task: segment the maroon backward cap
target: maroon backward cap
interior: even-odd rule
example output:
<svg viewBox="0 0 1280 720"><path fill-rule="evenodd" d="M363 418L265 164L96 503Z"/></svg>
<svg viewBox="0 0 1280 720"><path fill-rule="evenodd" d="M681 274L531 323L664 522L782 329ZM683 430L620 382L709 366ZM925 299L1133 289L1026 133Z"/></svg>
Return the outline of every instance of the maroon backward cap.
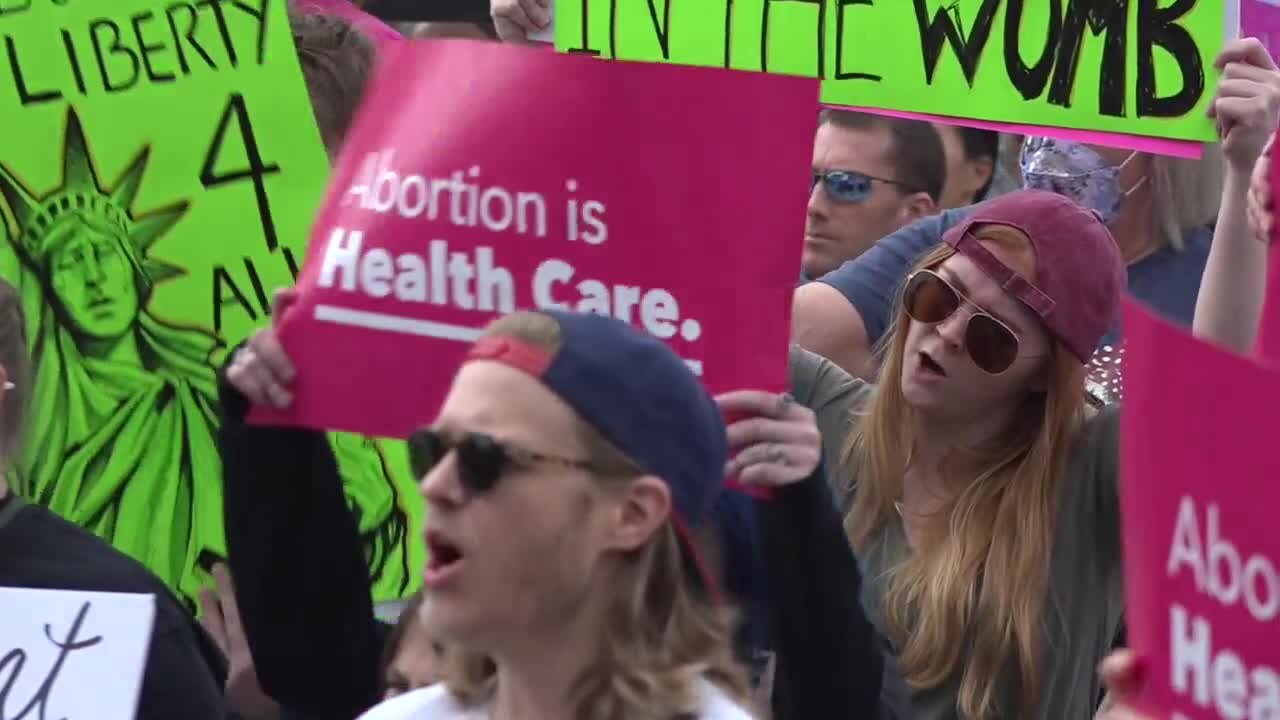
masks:
<svg viewBox="0 0 1280 720"><path fill-rule="evenodd" d="M1059 194L1037 190L1019 190L980 205L962 224L952 227L943 237L943 241L972 260L1006 291L1038 315L1048 330L1084 363L1088 362L1098 344L1116 322L1126 282L1125 264L1115 240L1098 215ZM977 241L972 232L975 226L985 224L1007 225L1023 232L1032 241L1036 263L1034 283L1015 272Z"/></svg>

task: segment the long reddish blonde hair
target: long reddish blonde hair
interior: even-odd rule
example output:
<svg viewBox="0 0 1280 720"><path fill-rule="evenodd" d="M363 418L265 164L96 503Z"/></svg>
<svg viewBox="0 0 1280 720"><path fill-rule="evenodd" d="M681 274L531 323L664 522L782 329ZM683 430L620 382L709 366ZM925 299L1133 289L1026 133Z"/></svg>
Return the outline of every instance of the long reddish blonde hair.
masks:
<svg viewBox="0 0 1280 720"><path fill-rule="evenodd" d="M884 601L886 623L899 651L901 667L909 683L916 689L935 688L960 673L959 710L974 720L1033 715L1039 699L1039 673L1042 645L1041 625L1046 599L1054 513L1070 443L1085 414L1083 364L1058 343L1047 358L1045 391L1027 395L1007 432L987 446L951 453L943 471L963 489L918 535L910 558L889 570ZM893 331L887 336L882 382L849 440L844 459L858 469L854 501L845 525L854 549L865 549L879 530L898 519L896 503L901 496L902 480L918 450L919 422L900 390L908 318L899 306ZM1034 281L1035 257L1030 240L1022 232L1005 225L984 225L973 230L976 237L1023 275ZM1000 707L1001 691L997 681L1007 667L1016 667L1021 708ZM956 252L944 245L920 261L916 269L935 268Z"/></svg>

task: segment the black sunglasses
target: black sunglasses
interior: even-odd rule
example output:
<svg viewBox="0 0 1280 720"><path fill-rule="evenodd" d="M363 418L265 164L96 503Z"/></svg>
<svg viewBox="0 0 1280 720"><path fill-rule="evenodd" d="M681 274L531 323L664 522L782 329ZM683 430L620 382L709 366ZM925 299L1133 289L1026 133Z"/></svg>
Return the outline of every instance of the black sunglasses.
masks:
<svg viewBox="0 0 1280 720"><path fill-rule="evenodd" d="M514 465L550 464L581 469L593 469L589 462L539 453L516 447L482 433L468 433L453 439L436 430L428 428L413 432L407 439L410 467L415 477L421 480L451 452L456 452L461 482L470 493L484 493L494 488L505 472Z"/></svg>
<svg viewBox="0 0 1280 720"><path fill-rule="evenodd" d="M917 189L899 181L872 176L861 172L846 170L834 170L822 171L814 170L812 174L810 193L821 182L825 190L832 199L839 203L854 203L863 201L870 196L875 182L897 186L908 192L918 192Z"/></svg>

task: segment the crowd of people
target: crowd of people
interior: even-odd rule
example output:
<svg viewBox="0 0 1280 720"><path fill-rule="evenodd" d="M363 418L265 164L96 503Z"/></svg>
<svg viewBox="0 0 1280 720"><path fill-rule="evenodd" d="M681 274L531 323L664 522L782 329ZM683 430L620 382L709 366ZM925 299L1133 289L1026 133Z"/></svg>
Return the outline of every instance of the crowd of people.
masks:
<svg viewBox="0 0 1280 720"><path fill-rule="evenodd" d="M408 437L410 462L427 505L424 583L393 624L375 615L360 532L346 501L332 448L321 431L249 424L245 417L255 404L285 408L293 401L294 364L270 326L235 348L218 378L227 560L202 598L200 620L141 565L0 484L0 585L154 594L157 616L141 693L139 718L334 720L640 720L1141 718L1132 705L1144 682L1144 659L1126 649L1119 501L1119 409L1123 396L1121 303L1127 294L1211 342L1249 353L1258 335L1272 222L1268 153L1280 116L1280 71L1260 42L1227 42L1210 111L1221 138L1197 159L1178 159L1101 146L831 109L816 115L811 186L803 237L753 239L800 245L787 394L747 388L713 397L665 344L612 318L557 311L521 312L495 320L472 346L432 424ZM298 5L290 18L317 125L335 159L376 59L377 45L349 20ZM31 368L19 296L0 281L0 449L14 458L29 412ZM551 21L549 0L491 0L490 18L398 28L407 36L522 42ZM275 317L296 297L285 290L276 297Z"/></svg>

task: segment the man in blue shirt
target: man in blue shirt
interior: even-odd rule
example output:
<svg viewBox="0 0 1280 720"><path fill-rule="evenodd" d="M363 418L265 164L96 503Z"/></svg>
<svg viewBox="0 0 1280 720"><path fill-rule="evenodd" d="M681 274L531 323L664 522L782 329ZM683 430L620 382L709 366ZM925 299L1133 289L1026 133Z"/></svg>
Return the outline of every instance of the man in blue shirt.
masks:
<svg viewBox="0 0 1280 720"><path fill-rule="evenodd" d="M824 109L815 138L810 195L806 216L802 261L802 281L819 277L860 255L881 238L915 220L935 213L946 177L946 156L938 133L928 122L898 119L843 110Z"/></svg>

